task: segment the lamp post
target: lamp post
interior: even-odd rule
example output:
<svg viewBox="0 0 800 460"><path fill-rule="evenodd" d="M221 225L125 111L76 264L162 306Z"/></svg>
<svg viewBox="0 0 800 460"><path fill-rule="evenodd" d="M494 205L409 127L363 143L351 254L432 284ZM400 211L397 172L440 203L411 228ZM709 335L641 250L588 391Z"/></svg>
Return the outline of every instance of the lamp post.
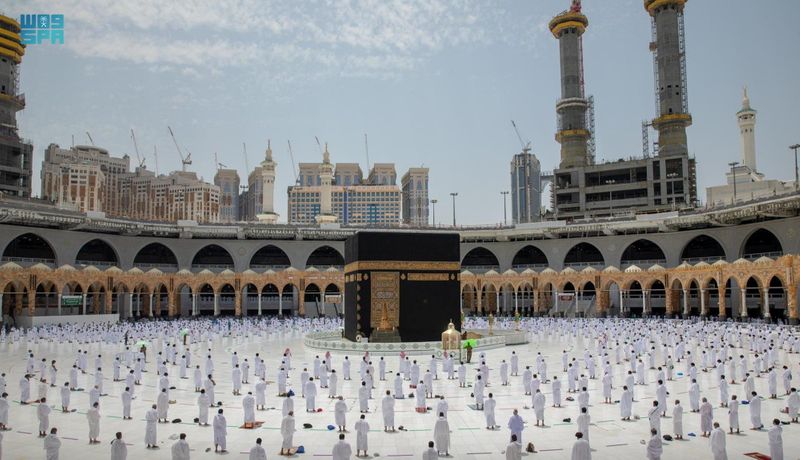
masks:
<svg viewBox="0 0 800 460"><path fill-rule="evenodd" d="M433 226L436 227L436 223L435 206L438 201L437 199L433 199L431 200L432 208Z"/></svg>
<svg viewBox="0 0 800 460"><path fill-rule="evenodd" d="M731 167L732 180L733 184L733 195L732 204L736 204L736 196L737 192L735 167L740 163L735 161L727 164Z"/></svg>
<svg viewBox="0 0 800 460"><path fill-rule="evenodd" d="M506 200L507 196L509 193L509 191L502 191L500 192L503 197L503 209L504 217L503 222L504 226L507 225L507 204Z"/></svg>
<svg viewBox="0 0 800 460"><path fill-rule="evenodd" d="M458 194L457 192L451 192L450 194L452 198L453 210L453 227L457 226L456 225L456 214L455 199Z"/></svg>
<svg viewBox="0 0 800 460"><path fill-rule="evenodd" d="M794 150L795 164L795 190L797 191L800 186L800 179L798 176L798 149L800 149L800 144L795 144L788 147L793 150Z"/></svg>

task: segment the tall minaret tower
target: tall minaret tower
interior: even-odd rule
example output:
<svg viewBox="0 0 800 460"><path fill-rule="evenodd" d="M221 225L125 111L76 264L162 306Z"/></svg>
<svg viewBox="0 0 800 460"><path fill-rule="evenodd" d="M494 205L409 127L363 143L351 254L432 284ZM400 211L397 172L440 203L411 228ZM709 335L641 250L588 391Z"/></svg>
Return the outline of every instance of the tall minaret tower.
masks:
<svg viewBox="0 0 800 460"><path fill-rule="evenodd" d="M644 6L652 19L652 38L650 48L654 56L654 71L655 75L657 115L651 124L659 133L659 156L688 155L686 128L692 124L692 118L688 110L684 25L683 14L685 5L688 0L644 0Z"/></svg>
<svg viewBox="0 0 800 460"><path fill-rule="evenodd" d="M587 165L591 163L588 153L587 142L592 134L587 128L586 116L588 105L584 90L584 75L582 49L582 36L588 24L588 19L581 12L581 0L573 0L570 9L559 14L550 21L549 28L554 37L559 41L561 77L561 99L557 102L558 128L555 138L561 145L561 157L560 168L568 168Z"/></svg>
<svg viewBox="0 0 800 460"><path fill-rule="evenodd" d="M755 138L756 110L752 109L750 105L750 101L747 93L747 89L745 86L742 101L742 108L737 113L738 124L740 129L741 142L742 146L742 165L748 167L752 173L757 173L755 147Z"/></svg>
<svg viewBox="0 0 800 460"><path fill-rule="evenodd" d="M274 187L277 163L273 160L270 140L268 140L268 146L265 155L265 160L261 162L262 172L262 212L257 216L260 222L265 223L273 224L277 222L278 216L274 211Z"/></svg>
<svg viewBox="0 0 800 460"><path fill-rule="evenodd" d="M332 213L332 195L333 167L330 161L327 143L323 154L323 161L319 166L319 171L321 187L320 196L320 212L316 217L316 221L321 224L328 223L335 223L338 217Z"/></svg>

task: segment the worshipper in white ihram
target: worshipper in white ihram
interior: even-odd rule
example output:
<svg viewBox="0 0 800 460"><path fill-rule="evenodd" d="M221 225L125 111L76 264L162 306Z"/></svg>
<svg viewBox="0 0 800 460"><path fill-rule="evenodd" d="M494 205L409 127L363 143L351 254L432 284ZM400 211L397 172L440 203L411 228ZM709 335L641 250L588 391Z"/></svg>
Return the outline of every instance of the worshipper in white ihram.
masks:
<svg viewBox="0 0 800 460"><path fill-rule="evenodd" d="M248 392L242 399L242 404L244 415L244 422L243 422L246 427L252 427L255 422L255 399L252 394L252 392Z"/></svg>
<svg viewBox="0 0 800 460"><path fill-rule="evenodd" d="M282 441L280 455L289 454L289 450L292 448L293 436L295 429L295 421L293 415L293 411L289 411L287 415L283 417L280 430L282 438Z"/></svg>
<svg viewBox="0 0 800 460"><path fill-rule="evenodd" d="M334 446L332 450L332 460L350 460L352 455L352 449L349 443L345 441L345 436L342 432L339 435L339 440Z"/></svg>
<svg viewBox="0 0 800 460"><path fill-rule="evenodd" d="M443 451L445 456L449 455L450 439L450 434L449 423L442 412L440 413L434 427L434 437L436 450L440 455Z"/></svg>
<svg viewBox="0 0 800 460"><path fill-rule="evenodd" d="M505 457L506 460L521 460L522 454L522 447L521 443L517 441L516 435L512 435L510 443L506 446Z"/></svg>
<svg viewBox="0 0 800 460"><path fill-rule="evenodd" d="M223 453L227 452L226 446L227 426L227 422L223 414L223 409L219 409L218 412L213 421L214 440L215 452L219 451L219 452Z"/></svg>
<svg viewBox="0 0 800 460"><path fill-rule="evenodd" d="M395 417L395 398L392 397L390 391L386 389L386 393L382 401L381 407L384 425L384 431L395 431L395 425L394 421Z"/></svg>
<svg viewBox="0 0 800 460"><path fill-rule="evenodd" d="M346 432L346 413L348 409L343 397L339 396L336 402L334 407L335 423L338 428L339 432Z"/></svg>
<svg viewBox="0 0 800 460"><path fill-rule="evenodd" d="M157 429L158 415L155 404L153 404L150 410L146 412L145 417L146 422L145 441L147 448L158 448L157 443Z"/></svg>
<svg viewBox="0 0 800 460"><path fill-rule="evenodd" d="M676 439L683 439L683 409L681 405L679 400L676 400L672 415L673 419L673 427L674 435Z"/></svg>
<svg viewBox="0 0 800 460"><path fill-rule="evenodd" d="M186 439L186 433L180 433L179 438L171 447L171 452L172 460L190 460L190 448Z"/></svg>
<svg viewBox="0 0 800 460"><path fill-rule="evenodd" d="M121 431L115 434L115 439L112 440L111 445L111 460L127 460L127 446L123 440Z"/></svg>
<svg viewBox="0 0 800 460"><path fill-rule="evenodd" d="M710 435L712 429L713 413L713 408L707 400L707 398L703 397L703 402L700 407L701 426L700 431L702 432L702 436L706 437Z"/></svg>
<svg viewBox="0 0 800 460"><path fill-rule="evenodd" d="M43 447L46 453L46 460L59 460L59 453L61 445L61 441L57 436L57 428L53 427L48 435L44 438Z"/></svg>
<svg viewBox="0 0 800 460"><path fill-rule="evenodd" d="M355 430L357 434L356 443L356 456L358 457L360 452L363 451L363 456L366 457L368 456L368 438L369 426L368 422L366 422L364 414L361 414L360 418L355 424Z"/></svg>
<svg viewBox="0 0 800 460"><path fill-rule="evenodd" d="M713 458L715 460L727 460L728 458L726 448L726 436L724 431L719 426L719 422L714 422L713 425L714 428L711 433L710 438L710 442Z"/></svg>
<svg viewBox="0 0 800 460"><path fill-rule="evenodd" d="M262 446L262 439L257 437L256 441L256 445L251 448L249 452L248 460L267 460L265 449Z"/></svg>
<svg viewBox="0 0 800 460"><path fill-rule="evenodd" d="M89 444L95 444L101 442L98 440L100 429L100 422L99 403L95 402L92 407L92 408L88 410L86 415L89 427Z"/></svg>
<svg viewBox="0 0 800 460"><path fill-rule="evenodd" d="M654 428L651 428L651 437L647 443L646 455L647 460L660 460L663 452L663 446L661 438L658 431Z"/></svg>
<svg viewBox="0 0 800 460"><path fill-rule="evenodd" d="M783 460L784 458L782 435L782 428L780 420L776 418L773 421L773 426L769 429L768 434L770 456L771 460Z"/></svg>
<svg viewBox="0 0 800 460"><path fill-rule="evenodd" d="M522 432L524 429L524 421L520 415L518 414L518 410L514 408L512 416L509 419L508 423L508 427L511 432L511 435L516 435L518 442L522 443Z"/></svg>
<svg viewBox="0 0 800 460"><path fill-rule="evenodd" d="M495 417L496 401L493 397L493 393L489 393L487 398L484 403L484 410L483 410L486 422L486 428L491 430L496 429L497 425Z"/></svg>
<svg viewBox="0 0 800 460"><path fill-rule="evenodd" d="M571 460L591 460L591 449L588 441L583 439L583 435L580 431L575 433L576 440L572 447L571 456Z"/></svg>
<svg viewBox="0 0 800 460"><path fill-rule="evenodd" d="M49 428L49 416L51 409L47 403L45 398L37 405L37 416L39 423L39 437L45 437Z"/></svg>

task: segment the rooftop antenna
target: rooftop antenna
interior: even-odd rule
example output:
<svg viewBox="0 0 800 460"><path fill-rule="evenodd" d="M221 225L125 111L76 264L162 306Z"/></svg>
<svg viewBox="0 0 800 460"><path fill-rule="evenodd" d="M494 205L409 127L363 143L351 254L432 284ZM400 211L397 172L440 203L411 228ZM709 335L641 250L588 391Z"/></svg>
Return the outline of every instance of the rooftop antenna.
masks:
<svg viewBox="0 0 800 460"><path fill-rule="evenodd" d="M145 160L140 154L135 136L135 134L133 128L131 128L131 136L134 146L136 155L139 163L138 167L147 169L146 168L145 164Z"/></svg>
<svg viewBox="0 0 800 460"><path fill-rule="evenodd" d="M191 158L191 154L187 149L187 154L188 155L184 156L177 142L171 127L167 126L169 131L176 148L181 158L182 166L182 171L185 172L187 171L187 166L192 164Z"/></svg>
<svg viewBox="0 0 800 460"><path fill-rule="evenodd" d="M289 153L292 163L293 171L295 182L296 185L300 185L299 182L294 158L291 144L290 140L287 140Z"/></svg>
<svg viewBox="0 0 800 460"><path fill-rule="evenodd" d="M86 134L92 146L95 146L95 144L89 132L87 131L86 130Z"/></svg>
<svg viewBox="0 0 800 460"><path fill-rule="evenodd" d="M369 171L370 167L369 151L368 146L368 140L367 133L364 134L365 144L365 148L367 163L367 171Z"/></svg>
<svg viewBox="0 0 800 460"><path fill-rule="evenodd" d="M74 147L75 143L74 137L74 134L71 135L72 142L71 147L75 148Z"/></svg>
<svg viewBox="0 0 800 460"><path fill-rule="evenodd" d="M522 149L522 153L529 153L531 149L531 140L526 143L524 142L516 125L514 120L511 120L511 123L518 138L520 142Z"/></svg>

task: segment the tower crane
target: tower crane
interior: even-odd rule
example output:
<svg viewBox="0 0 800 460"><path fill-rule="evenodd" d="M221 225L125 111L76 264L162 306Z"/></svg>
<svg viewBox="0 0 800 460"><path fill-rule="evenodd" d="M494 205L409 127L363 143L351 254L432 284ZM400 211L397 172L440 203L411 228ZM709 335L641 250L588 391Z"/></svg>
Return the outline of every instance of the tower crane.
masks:
<svg viewBox="0 0 800 460"><path fill-rule="evenodd" d="M95 144L89 132L87 131L86 130L86 134L92 146L95 146Z"/></svg>
<svg viewBox="0 0 800 460"><path fill-rule="evenodd" d="M135 151L137 158L137 160L139 163L138 167L146 169L145 162L146 159L141 156L138 147L133 128L131 128L131 136L134 146Z"/></svg>
<svg viewBox="0 0 800 460"><path fill-rule="evenodd" d="M249 177L250 172L249 163L248 157L246 149L246 143L243 142L243 152L246 170L245 175Z"/></svg>
<svg viewBox="0 0 800 460"><path fill-rule="evenodd" d="M177 142L171 127L167 126L175 146L181 158L182 164L182 171L185 172L187 171L187 166L192 164L191 156L191 152L187 151L186 157L182 152Z"/></svg>
<svg viewBox="0 0 800 460"><path fill-rule="evenodd" d="M219 170L222 168L227 168L227 165L226 165L222 163L218 162L217 152L214 152L214 160L217 167L217 170Z"/></svg>
<svg viewBox="0 0 800 460"><path fill-rule="evenodd" d="M297 185L301 185L299 182L294 158L291 144L290 140L287 140L289 153L290 154L290 158L292 162L293 172L296 186Z"/></svg>
<svg viewBox="0 0 800 460"><path fill-rule="evenodd" d="M518 138L520 142L522 149L522 153L529 153L531 149L531 140L526 143L524 142L516 125L514 120L511 120L511 123Z"/></svg>

